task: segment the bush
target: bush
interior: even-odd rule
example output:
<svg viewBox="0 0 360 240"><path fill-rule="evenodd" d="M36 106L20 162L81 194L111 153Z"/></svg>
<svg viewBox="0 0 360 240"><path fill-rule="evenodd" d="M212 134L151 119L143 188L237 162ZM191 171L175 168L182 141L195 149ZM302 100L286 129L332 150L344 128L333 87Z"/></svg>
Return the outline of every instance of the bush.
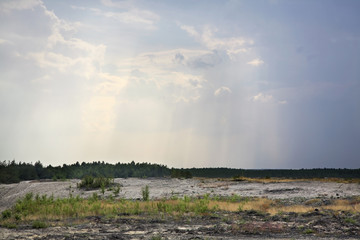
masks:
<svg viewBox="0 0 360 240"><path fill-rule="evenodd" d="M41 221L34 221L32 225L32 228L36 229L45 228L47 227L46 223L45 223Z"/></svg>
<svg viewBox="0 0 360 240"><path fill-rule="evenodd" d="M86 176L86 177L82 179L80 183L77 185L79 189L80 188L84 188L87 190L96 189L100 189L98 188L104 189L108 187L113 184L113 180L111 178L107 178L101 177L95 178L91 176Z"/></svg>
<svg viewBox="0 0 360 240"><path fill-rule="evenodd" d="M149 186L147 185L143 188L142 189L142 197L144 201L148 201L149 199Z"/></svg>
<svg viewBox="0 0 360 240"><path fill-rule="evenodd" d="M17 214L15 216L15 220L18 221L22 220L21 219L21 215Z"/></svg>
<svg viewBox="0 0 360 240"><path fill-rule="evenodd" d="M33 197L33 193L31 192L30 192L26 194L24 198L24 201L28 202L32 201Z"/></svg>
<svg viewBox="0 0 360 240"><path fill-rule="evenodd" d="M11 216L11 212L9 209L2 212L2 218L5 219L12 217Z"/></svg>

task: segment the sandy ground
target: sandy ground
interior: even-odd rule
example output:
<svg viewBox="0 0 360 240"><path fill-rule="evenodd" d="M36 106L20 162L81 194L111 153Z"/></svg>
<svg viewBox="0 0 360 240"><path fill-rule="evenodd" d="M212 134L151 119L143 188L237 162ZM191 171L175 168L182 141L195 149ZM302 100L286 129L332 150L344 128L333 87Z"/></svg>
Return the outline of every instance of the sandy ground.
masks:
<svg viewBox="0 0 360 240"><path fill-rule="evenodd" d="M121 237L114 235L106 235L102 233L101 227L93 227L91 231L94 235L90 238L87 234L89 228L79 233L75 227L55 227L51 229L52 231L50 235L47 229L37 230L28 230L22 231L21 235L16 233L12 230L6 229L0 229L4 232L0 232L0 239L23 240L34 239L39 240L43 240L72 239L70 240L96 239L107 240L112 239L135 240L150 240L159 235L154 235L145 231L130 231L122 233ZM327 237L305 236L298 235L289 237L255 236L248 235L240 236L215 236L211 235L191 236L177 232L175 236L163 237L160 239L173 240L261 240L293 240L297 239L302 240L341 240L339 239L355 240L360 238L344 237ZM119 229L114 229L114 231L119 231ZM181 227L179 227L179 231L181 231Z"/></svg>
<svg viewBox="0 0 360 240"><path fill-rule="evenodd" d="M135 178L121 179L119 178L114 181L122 185L121 191L119 197L129 199L141 199L141 188L148 185L150 189L150 199L169 198L174 195L181 197L185 195L192 196L197 196L207 194L225 196L229 196L235 194L242 196L261 197L267 197L273 199L288 199L319 198L343 198L360 195L360 184L347 184L331 182L305 181L301 181L281 183L267 183L222 181L215 179L183 179L155 178L141 179ZM15 184L0 184L0 212L10 207L15 203L17 199L21 198L26 194L30 192L41 195L46 194L49 196L53 194L55 198L60 197L68 197L70 193L74 196L79 195L85 198L90 196L95 192L101 194L99 190L89 191L79 190L75 185L81 180L67 180L69 181L46 182L26 181ZM111 195L112 191L106 191L105 195Z"/></svg>
<svg viewBox="0 0 360 240"><path fill-rule="evenodd" d="M333 239L360 239L360 220L359 215L346 215L346 213L339 213L338 215L315 212L303 215L291 214L279 216L261 216L256 213L245 212L231 213L223 213L218 216L205 216L192 219L175 220L171 219L153 219L146 216L139 216L135 218L120 216L115 219L108 219L96 216L90 218L87 223L78 225L68 224L64 226L51 227L43 229L33 229L26 227L15 229L0 228L0 239L41 239L45 240L56 239L121 239L125 240L136 239L151 239L159 234L168 240L193 239L225 239L229 240L242 239L310 239L314 240ZM186 179L152 178L145 179L130 178L126 179L115 179L115 182L122 185L121 192L118 198L135 199L141 199L141 189L148 184L150 191L150 198L154 199L188 196L200 196L205 194L225 196L236 195L254 197L266 197L272 199L282 199L286 202L302 202L307 199L317 198L326 199L346 198L354 196L360 196L360 184L347 184L331 182L307 181L299 181L279 183L260 183L243 181L239 182L210 179ZM69 180L65 181L51 182L27 181L16 184L0 185L0 212L12 206L16 201L30 192L34 194L53 196L59 198L78 195L86 199L94 193L101 195L100 190L88 191L80 190L76 187L80 180ZM303 234L299 227L301 225L317 230L317 234ZM263 229L269 229L259 234L246 234L247 229L256 229L257 233ZM358 223L352 224L346 223L345 219L350 217ZM239 219L246 222L242 225L237 223ZM105 195L114 194L110 191L106 191ZM278 234L277 229L284 229Z"/></svg>

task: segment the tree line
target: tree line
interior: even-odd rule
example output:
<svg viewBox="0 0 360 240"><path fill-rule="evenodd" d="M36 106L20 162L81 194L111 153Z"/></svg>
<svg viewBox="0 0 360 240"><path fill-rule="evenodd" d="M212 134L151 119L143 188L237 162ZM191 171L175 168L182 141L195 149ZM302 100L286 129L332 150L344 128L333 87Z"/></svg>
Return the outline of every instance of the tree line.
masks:
<svg viewBox="0 0 360 240"><path fill-rule="evenodd" d="M323 178L360 178L360 169L345 169L325 168L303 169L244 169L222 168L192 168L187 170L194 176L200 177L219 178L239 177L258 178L290 178L294 179Z"/></svg>
<svg viewBox="0 0 360 240"><path fill-rule="evenodd" d="M136 163L133 161L130 163L120 163L112 164L98 161L98 162L87 163L83 162L81 164L78 162L70 165L64 164L61 166L54 167L50 165L45 168L39 160L34 164L22 162L17 163L14 159L13 161L6 161L0 162L0 183L14 183L26 180L49 179L57 180L66 179L81 179L87 176L98 177L124 178L133 177L163 177L171 175L171 171L167 166L163 165L147 163Z"/></svg>
<svg viewBox="0 0 360 240"><path fill-rule="evenodd" d="M163 177L186 178L197 177L220 178L245 177L254 178L347 178L360 178L360 169L331 169L327 168L319 169L273 169L267 170L222 168L197 168L183 169L169 168L165 165L154 164L150 163L136 163L133 161L130 163L119 163L113 164L97 161L91 163L79 162L70 165L64 164L61 166L50 166L44 167L42 163L38 160L35 164L22 162L18 162L14 161L0 161L0 183L15 183L26 180L50 179L54 180L69 179L81 179L87 176L98 177L123 178L134 177L142 178L147 177Z"/></svg>

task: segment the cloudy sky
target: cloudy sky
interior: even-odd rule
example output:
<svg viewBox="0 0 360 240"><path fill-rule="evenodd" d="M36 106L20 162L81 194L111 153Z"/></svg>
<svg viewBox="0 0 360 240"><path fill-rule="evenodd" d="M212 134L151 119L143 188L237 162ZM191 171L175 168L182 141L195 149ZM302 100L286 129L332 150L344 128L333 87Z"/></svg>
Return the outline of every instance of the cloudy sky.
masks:
<svg viewBox="0 0 360 240"><path fill-rule="evenodd" d="M90 1L0 0L0 159L33 162L39 160L45 164L59 165L85 161L127 162L132 161L165 164L172 167L293 168L333 167L338 168L360 168L360 0L305 0L301 1L279 0L236 1L198 0L167 1L155 0L94 0Z"/></svg>

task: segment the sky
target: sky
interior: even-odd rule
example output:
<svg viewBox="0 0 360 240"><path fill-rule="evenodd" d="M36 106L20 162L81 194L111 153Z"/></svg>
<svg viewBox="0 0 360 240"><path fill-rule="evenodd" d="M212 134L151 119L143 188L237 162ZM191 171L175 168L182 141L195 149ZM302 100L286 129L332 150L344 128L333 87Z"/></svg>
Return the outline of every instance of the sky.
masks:
<svg viewBox="0 0 360 240"><path fill-rule="evenodd" d="M189 0L175 1L153 0L66 0L62 1L40 0L0 0L0 160L10 160L57 165L79 162L103 161L111 163L132 161L164 164L170 167L220 167L243 168L360 168L360 0L244 0Z"/></svg>

